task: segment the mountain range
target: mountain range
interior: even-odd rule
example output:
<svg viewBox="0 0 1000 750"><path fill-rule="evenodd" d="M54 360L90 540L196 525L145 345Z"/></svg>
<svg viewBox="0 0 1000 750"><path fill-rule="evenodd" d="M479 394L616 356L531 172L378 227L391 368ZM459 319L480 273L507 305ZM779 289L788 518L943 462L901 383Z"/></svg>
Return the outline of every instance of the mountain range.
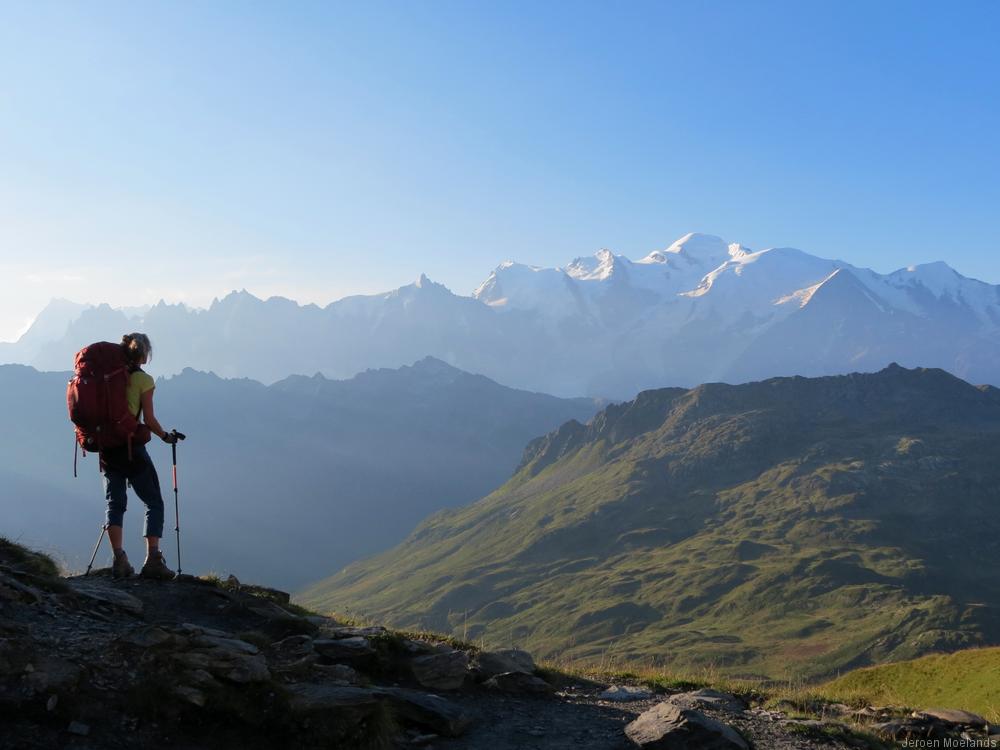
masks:
<svg viewBox="0 0 1000 750"><path fill-rule="evenodd" d="M732 675L781 679L823 676L856 666L1000 642L1000 582L994 566L1000 550L1000 389L969 384L939 369L906 369L894 364L877 373L815 378L777 378L735 386L716 384L646 391L630 402L609 405L586 425L573 420L528 445L517 472L500 488L472 505L436 513L393 550L353 565L302 594L309 606L386 619L401 627L432 628L487 642L526 646L545 658L718 669Z"/></svg>
<svg viewBox="0 0 1000 750"><path fill-rule="evenodd" d="M197 572L238 570L266 583L292 588L322 578L349 562L383 550L404 538L418 522L437 509L469 503L500 485L512 473L527 442L572 418L588 420L600 406L589 399L568 400L507 388L484 377L463 372L428 357L395 370L370 370L344 381L294 375L269 386L247 379L228 379L192 370L156 381L156 413L167 429L176 427L189 436L177 449L183 569ZM85 567L103 521L104 491L94 455L79 459L79 477L73 478L73 432L64 407L67 372L39 372L26 366L0 365L0 406L5 428L0 434L0 524L4 535L60 554L71 569ZM157 466L168 509L164 548L175 565L169 448L155 437L148 448ZM127 548L139 556L143 504L130 494L126 525Z"/></svg>
<svg viewBox="0 0 1000 750"><path fill-rule="evenodd" d="M157 370L168 375L190 367L229 377L250 377L269 384L293 374L321 373L342 379L374 367L400 367L430 354L468 372L478 372L510 386L560 395L632 398L639 390L717 381L744 382L779 375L813 376L877 370L890 363L943 368L973 382L1000 383L1000 287L964 277L943 262L907 267L886 275L787 247L755 251L710 235L691 234L635 262L606 249L558 268L543 268L505 261L467 298L425 278L385 294L349 297L320 308L277 297L262 300L245 291L233 293L202 311L161 302L148 308L125 310L55 301L18 342L0 344L0 362L16 362L51 371L68 368L74 352L89 341L118 338L128 330L143 330L153 338Z"/></svg>

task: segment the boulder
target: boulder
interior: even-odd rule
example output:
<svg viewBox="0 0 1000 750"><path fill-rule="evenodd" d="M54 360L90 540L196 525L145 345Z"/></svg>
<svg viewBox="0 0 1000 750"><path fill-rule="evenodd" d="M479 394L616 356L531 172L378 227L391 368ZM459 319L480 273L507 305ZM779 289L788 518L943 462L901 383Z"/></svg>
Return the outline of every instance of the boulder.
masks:
<svg viewBox="0 0 1000 750"><path fill-rule="evenodd" d="M202 670L215 677L242 684L268 681L271 676L266 661L261 654L249 654L236 650L218 647L207 649L198 649L172 654L170 657L192 671Z"/></svg>
<svg viewBox="0 0 1000 750"><path fill-rule="evenodd" d="M233 660L228 668L220 673L221 677L235 683L246 683L265 682L270 680L271 676L265 660L259 656L245 656L237 660Z"/></svg>
<svg viewBox="0 0 1000 750"><path fill-rule="evenodd" d="M702 750L749 750L749 745L733 728L694 710L680 708L668 702L662 702L640 715L625 728L626 735L635 745L644 750L688 750L693 747Z"/></svg>
<svg viewBox="0 0 1000 750"><path fill-rule="evenodd" d="M144 608L143 602L136 597L115 588L110 588L95 581L88 581L83 578L69 579L70 587L77 595L96 602L113 606L136 615L142 615Z"/></svg>
<svg viewBox="0 0 1000 750"><path fill-rule="evenodd" d="M438 734L452 737L461 735L472 723L472 716L458 705L442 697L419 691L400 688L385 688L380 691L388 697L398 716L407 721L421 726Z"/></svg>
<svg viewBox="0 0 1000 750"><path fill-rule="evenodd" d="M325 675L331 680L338 683L346 685L358 685L361 681L358 672L349 666L341 664L326 665L313 663L311 668L321 674Z"/></svg>
<svg viewBox="0 0 1000 750"><path fill-rule="evenodd" d="M309 635L299 634L287 637L272 644L271 648L279 653L300 656L313 652L312 639Z"/></svg>
<svg viewBox="0 0 1000 750"><path fill-rule="evenodd" d="M444 690L452 690L460 688L464 683L468 669L469 661L466 653L458 650L452 650L447 652L417 656L410 660L410 668L417 681L423 686L431 689Z"/></svg>
<svg viewBox="0 0 1000 750"><path fill-rule="evenodd" d="M192 636L207 635L222 638L232 638L233 634L227 631L220 630L191 623L182 623L178 629L181 633Z"/></svg>
<svg viewBox="0 0 1000 750"><path fill-rule="evenodd" d="M508 672L493 676L483 684L486 688L503 692L517 694L532 694L541 695L554 693L554 687L538 677L522 672Z"/></svg>
<svg viewBox="0 0 1000 750"><path fill-rule="evenodd" d="M748 706L746 702L734 695L709 689L700 689L700 690L672 695L665 701L681 709L711 709L735 714L742 713L747 710Z"/></svg>
<svg viewBox="0 0 1000 750"><path fill-rule="evenodd" d="M476 660L477 670L483 680L488 679L499 674L510 672L523 672L529 674L533 674L536 668L534 661L530 653L519 649L503 649L499 650L479 653Z"/></svg>
<svg viewBox="0 0 1000 750"><path fill-rule="evenodd" d="M210 647L214 647L245 654L255 654L259 653L259 649L251 643L235 638L227 638L210 635L203 635L195 637L194 642L197 646Z"/></svg>
<svg viewBox="0 0 1000 750"><path fill-rule="evenodd" d="M932 719L912 718L884 721L871 724L870 729L878 735L898 741L925 740L942 740L949 735L943 724Z"/></svg>
<svg viewBox="0 0 1000 750"><path fill-rule="evenodd" d="M333 661L354 661L363 660L373 657L376 652L366 637L357 636L337 639L318 639L313 641L313 649L322 656Z"/></svg>
<svg viewBox="0 0 1000 750"><path fill-rule="evenodd" d="M978 715L967 711L956 709L945 709L933 708L913 713L915 718L928 718L937 720L948 724L964 726L970 726L975 728L982 729L987 726L987 720Z"/></svg>
<svg viewBox="0 0 1000 750"><path fill-rule="evenodd" d="M290 716L307 735L312 734L312 740L301 744L310 747L357 747L363 744L357 741L371 730L364 729L384 714L388 698L371 689L311 683L300 683L287 686Z"/></svg>
<svg viewBox="0 0 1000 750"><path fill-rule="evenodd" d="M303 716L316 713L339 712L355 712L360 715L366 714L383 699L377 691L365 688L337 686L313 683L301 683L287 686L290 710L294 716Z"/></svg>

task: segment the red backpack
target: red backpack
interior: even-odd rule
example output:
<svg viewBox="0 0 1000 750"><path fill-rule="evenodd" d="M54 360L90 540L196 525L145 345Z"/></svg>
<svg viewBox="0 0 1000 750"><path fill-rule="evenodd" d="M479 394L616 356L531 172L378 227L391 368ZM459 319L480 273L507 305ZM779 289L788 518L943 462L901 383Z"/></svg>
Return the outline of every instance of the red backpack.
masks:
<svg viewBox="0 0 1000 750"><path fill-rule="evenodd" d="M82 349L75 355L74 374L67 387L67 403L70 420L75 424L77 444L85 451L98 452L105 449L127 446L130 460L133 441L148 442L149 432L128 409L127 391L130 375L130 364L121 345L107 342L98 342ZM74 477L76 474L76 461L74 457Z"/></svg>

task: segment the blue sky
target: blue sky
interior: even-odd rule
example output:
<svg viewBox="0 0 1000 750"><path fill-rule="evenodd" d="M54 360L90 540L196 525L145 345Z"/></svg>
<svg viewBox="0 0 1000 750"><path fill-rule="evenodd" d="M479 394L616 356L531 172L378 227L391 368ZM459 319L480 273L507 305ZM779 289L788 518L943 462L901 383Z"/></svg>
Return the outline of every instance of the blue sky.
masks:
<svg viewBox="0 0 1000 750"><path fill-rule="evenodd" d="M755 248L787 245L883 271L943 258L966 275L1000 283L997 231L1000 201L1000 52L995 40L1000 4L989 2L688 2L110 3L25 3L0 3L0 339L11 339L51 296L124 305L167 299L202 305L236 287L323 304L347 294L387 290L427 275L466 295L503 259L556 266L605 246L636 259L690 231L710 232Z"/></svg>

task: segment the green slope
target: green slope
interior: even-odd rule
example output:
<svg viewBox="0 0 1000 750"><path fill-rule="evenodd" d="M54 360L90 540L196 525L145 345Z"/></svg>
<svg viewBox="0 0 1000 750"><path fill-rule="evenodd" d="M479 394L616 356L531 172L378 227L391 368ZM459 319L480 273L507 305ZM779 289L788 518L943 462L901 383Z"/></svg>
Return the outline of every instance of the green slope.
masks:
<svg viewBox="0 0 1000 750"><path fill-rule="evenodd" d="M608 407L586 426L571 422L528 446L521 468L504 486L474 505L429 517L403 544L308 589L301 599L314 608L358 612L403 626L442 630L496 644L519 643L543 657L715 667L728 674L779 678L816 676L871 663L1000 642L1000 579L994 567L1000 543L1000 398L996 389L971 386L939 370L908 370L893 365L880 373L826 378L782 378L737 386L718 384L643 392L634 402Z"/></svg>
<svg viewBox="0 0 1000 750"><path fill-rule="evenodd" d="M839 699L859 697L874 705L902 705L917 709L940 708L958 708L976 712L993 722L1000 721L1000 648L967 649L951 654L935 654L908 661L855 670L820 687L818 693Z"/></svg>

